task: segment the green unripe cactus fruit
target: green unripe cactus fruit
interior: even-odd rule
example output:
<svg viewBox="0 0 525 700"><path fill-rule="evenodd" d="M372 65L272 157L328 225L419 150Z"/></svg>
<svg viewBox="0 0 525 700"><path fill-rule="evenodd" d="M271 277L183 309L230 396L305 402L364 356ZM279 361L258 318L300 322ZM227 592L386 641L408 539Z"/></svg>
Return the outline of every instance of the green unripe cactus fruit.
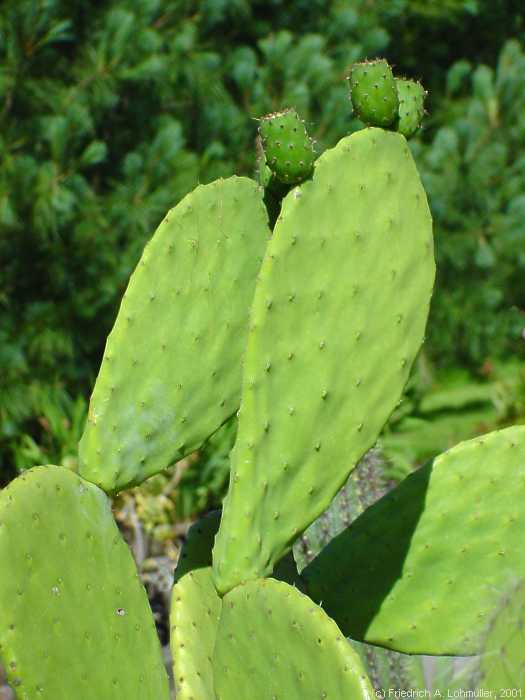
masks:
<svg viewBox="0 0 525 700"><path fill-rule="evenodd" d="M508 590L518 572L525 572L525 552L523 546L523 522L525 518L525 426L516 426L459 444L407 478L397 487L368 509L346 530L333 540L302 573L309 594L323 605L345 633L353 638L411 654L470 655L480 652L485 629L504 589Z"/></svg>
<svg viewBox="0 0 525 700"><path fill-rule="evenodd" d="M352 104L357 117L366 124L372 126L387 127L393 124L398 114L398 95L395 81L391 68L386 60L382 59L374 61L357 63L352 66L349 78Z"/></svg>
<svg viewBox="0 0 525 700"><path fill-rule="evenodd" d="M168 683L158 638L145 591L139 579L130 551L120 535L112 515L109 501L101 490L62 467L36 467L19 477L0 493L0 657L7 671L9 681L20 699L51 698L55 700L125 698L129 700L167 700L169 695Z"/></svg>
<svg viewBox="0 0 525 700"><path fill-rule="evenodd" d="M108 338L102 364L91 399L87 425L79 446L80 474L111 493L139 483L197 448L238 408L241 388L241 359L246 342L249 310L258 271L270 233L261 188L248 178L232 177L198 187L169 212L148 244L126 290L114 328Z"/></svg>
<svg viewBox="0 0 525 700"><path fill-rule="evenodd" d="M434 277L434 265L431 220L425 194L405 139L397 133L368 128L346 138L318 159L313 179L292 190L285 199L262 265L251 312L251 325L245 357L243 388L237 439L232 455L231 480L214 549L214 580L221 594L243 581L268 575L296 538L328 505L364 453L371 447L401 395L413 361L422 343ZM255 529L245 527L248 518Z"/></svg>
<svg viewBox="0 0 525 700"><path fill-rule="evenodd" d="M170 619L171 635L170 644L173 661L173 674L178 700L215 700L215 693L213 683L212 658L221 607L221 601L214 588L211 576L211 554L214 537L219 527L220 513L216 512L201 519L191 527L181 553L175 574Z"/></svg>
<svg viewBox="0 0 525 700"><path fill-rule="evenodd" d="M303 181L311 175L315 159L315 154L312 142L308 135L303 122L294 109L289 109L267 115L260 119L259 131L266 158L266 164L275 175L279 181L288 184L295 184Z"/></svg>
<svg viewBox="0 0 525 700"><path fill-rule="evenodd" d="M397 131L403 134L406 138L410 138L420 128L425 111L424 104L426 93L423 87L420 83L411 80L400 78L395 80L399 101L399 111L397 123Z"/></svg>
<svg viewBox="0 0 525 700"><path fill-rule="evenodd" d="M265 700L276 698L289 700L326 699L372 700L373 690L358 655L323 610L295 588L272 579L260 579L235 588L224 598L213 660L215 685L218 700Z"/></svg>

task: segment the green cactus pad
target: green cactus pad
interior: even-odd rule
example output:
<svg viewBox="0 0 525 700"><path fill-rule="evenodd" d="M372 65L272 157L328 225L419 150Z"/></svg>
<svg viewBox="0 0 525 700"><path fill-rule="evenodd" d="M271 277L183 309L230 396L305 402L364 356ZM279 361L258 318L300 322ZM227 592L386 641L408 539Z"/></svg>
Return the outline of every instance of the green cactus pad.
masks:
<svg viewBox="0 0 525 700"><path fill-rule="evenodd" d="M525 691L525 580L521 579L503 597L500 603L499 608L491 621L487 635L484 641L479 667L475 673L476 687L493 693L492 698L502 697L501 690L505 688L514 690L515 694L507 697L520 697Z"/></svg>
<svg viewBox="0 0 525 700"><path fill-rule="evenodd" d="M197 188L170 211L147 246L128 286L114 327L108 339L102 365L91 400L87 425L80 444L80 475L111 492L139 483L195 449L237 409L240 400L241 362L247 335L249 310L259 266L270 234L260 188L248 178L232 177Z"/></svg>
<svg viewBox="0 0 525 700"><path fill-rule="evenodd" d="M374 61L353 64L349 77L352 103L356 116L367 125L385 127L392 125L398 115L398 94L396 88L396 83L389 65L385 59Z"/></svg>
<svg viewBox="0 0 525 700"><path fill-rule="evenodd" d="M221 601L214 588L211 576L211 554L214 537L219 527L220 513L212 513L194 524L190 530L176 569L170 618L171 636L170 643L173 661L173 670L177 696L181 700L216 700L213 684L212 657L221 608Z"/></svg>
<svg viewBox="0 0 525 700"><path fill-rule="evenodd" d="M323 602L323 606L337 621L344 633L354 638L408 653L444 655L470 655L480 650L485 629L502 593L525 568L525 551L523 547L523 523L525 516L525 425L498 431L458 445L412 475L361 515L349 528L334 539L302 573L311 596Z"/></svg>
<svg viewBox="0 0 525 700"><path fill-rule="evenodd" d="M21 700L44 698L55 700L125 698L129 700L168 700L169 690L161 650L149 604L129 550L120 535L113 518L107 496L99 489L62 467L36 467L13 481L0 494L0 656L8 674L8 680Z"/></svg>
<svg viewBox="0 0 525 700"><path fill-rule="evenodd" d="M372 700L373 691L359 657L330 618L306 596L287 584L270 579L261 579L235 588L224 599L217 637L213 665L217 700L236 700L240 698L254 700L301 700L310 699L342 700Z"/></svg>
<svg viewBox="0 0 525 700"><path fill-rule="evenodd" d="M285 200L262 266L254 300L245 361L238 435L232 455L232 475L214 551L214 581L221 594L244 581L268 575L296 538L326 508L360 458L371 447L401 395L414 358L422 342L434 277L434 262L430 215L424 191L404 137L378 129L366 129L342 140L335 149L325 152L317 162L313 179L290 191Z"/></svg>
<svg viewBox="0 0 525 700"><path fill-rule="evenodd" d="M423 87L420 83L406 79L399 78L395 81L399 99L399 110L397 124L397 131L403 134L406 138L410 138L420 127L425 111L424 104L426 93Z"/></svg>
<svg viewBox="0 0 525 700"><path fill-rule="evenodd" d="M367 507L384 495L387 490L384 468L384 463L378 450L373 449L366 454L350 475L346 483L336 495L325 512L320 515L308 528L294 544L293 553L297 566L300 571L337 535L350 525Z"/></svg>
<svg viewBox="0 0 525 700"><path fill-rule="evenodd" d="M284 183L291 184L302 182L312 174L315 158L315 154L312 142L307 133L304 123L294 109L288 109L283 111L267 115L260 119L259 131L265 153L267 165L279 180Z"/></svg>
<svg viewBox="0 0 525 700"><path fill-rule="evenodd" d="M421 657L402 654L375 646L364 644L351 640L350 642L354 649L359 653L366 671L374 688L376 698L396 697L389 694L390 690L403 691L425 690L426 686L424 674L423 662ZM405 699L411 695L404 695Z"/></svg>

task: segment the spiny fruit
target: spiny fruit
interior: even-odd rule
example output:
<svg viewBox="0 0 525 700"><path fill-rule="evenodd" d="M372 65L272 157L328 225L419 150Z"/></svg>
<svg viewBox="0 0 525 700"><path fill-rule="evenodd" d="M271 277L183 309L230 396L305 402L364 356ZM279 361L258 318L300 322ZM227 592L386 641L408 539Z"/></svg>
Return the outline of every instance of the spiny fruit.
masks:
<svg viewBox="0 0 525 700"><path fill-rule="evenodd" d="M385 127L392 125L397 117L399 104L395 81L391 68L386 60L382 59L376 61L357 63L353 65L349 76L352 104L357 117L367 125Z"/></svg>
<svg viewBox="0 0 525 700"><path fill-rule="evenodd" d="M312 174L315 157L313 143L309 136L302 120L294 109L287 109L280 112L268 114L260 119L259 133L261 137L266 157L266 163L279 181L288 184L297 184L308 178Z"/></svg>
<svg viewBox="0 0 525 700"><path fill-rule="evenodd" d="M409 138L417 131L421 124L425 112L424 103L426 92L420 83L404 78L396 78L395 80L399 101L399 110L397 124L397 130L407 138Z"/></svg>

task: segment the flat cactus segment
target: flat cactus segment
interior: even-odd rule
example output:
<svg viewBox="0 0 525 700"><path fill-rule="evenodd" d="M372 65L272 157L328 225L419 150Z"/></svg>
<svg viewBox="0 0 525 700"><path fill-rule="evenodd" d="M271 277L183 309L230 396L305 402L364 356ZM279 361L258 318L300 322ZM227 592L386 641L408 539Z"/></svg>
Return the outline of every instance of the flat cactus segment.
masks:
<svg viewBox="0 0 525 700"><path fill-rule="evenodd" d="M371 645L359 643L352 640L350 643L359 654L373 686L377 698L396 697L390 694L390 689L410 691L426 689L422 657L403 654Z"/></svg>
<svg viewBox="0 0 525 700"><path fill-rule="evenodd" d="M205 517L192 526L180 556L175 575L170 618L171 636L170 643L173 660L173 672L177 695L180 700L215 700L215 693L213 683L212 658L221 607L221 600L217 594L212 581L211 572L211 554L214 537L219 525L220 513L215 512Z"/></svg>
<svg viewBox="0 0 525 700"><path fill-rule="evenodd" d="M253 700L283 699L290 700L305 700L305 698L371 700L373 691L359 657L330 618L308 598L289 585L270 579L261 579L235 588L224 598L213 662L215 685L218 700L237 700L244 697Z"/></svg>
<svg viewBox="0 0 525 700"><path fill-rule="evenodd" d="M367 507L384 495L387 490L387 484L384 473L384 463L378 450L374 449L368 452L350 475L346 483L335 497L326 511L308 528L294 545L293 553L301 571L336 536L352 523ZM352 646L358 651L375 690L385 693L384 697L388 697L389 689L404 690L425 689L422 659L375 646L351 641ZM303 581L300 577L301 590L306 591Z"/></svg>
<svg viewBox="0 0 525 700"><path fill-rule="evenodd" d="M485 629L502 593L525 568L525 552L523 548L523 524L525 517L525 425L494 432L460 444L416 472L362 514L349 528L334 539L302 573L309 593L314 599L323 601L323 606L337 621L344 633L354 638L407 653L442 655L472 655L480 651Z"/></svg>
<svg viewBox="0 0 525 700"><path fill-rule="evenodd" d="M279 180L284 183L293 184L301 182L311 175L315 159L315 153L312 142L302 121L295 110L288 109L281 112L273 113L261 118L259 131L266 158L266 164Z"/></svg>
<svg viewBox="0 0 525 700"><path fill-rule="evenodd" d="M525 580L521 578L504 596L496 613L490 623L487 635L484 641L479 666L474 676L476 688L493 692L492 697L499 697L503 688L513 689L514 695L510 694L509 697L521 697L525 691Z"/></svg>
<svg viewBox="0 0 525 700"><path fill-rule="evenodd" d="M395 81L399 99L399 110L397 124L397 131L401 133L407 138L413 136L420 127L425 111L424 104L426 93L423 87L420 83L411 80L399 78Z"/></svg>
<svg viewBox="0 0 525 700"><path fill-rule="evenodd" d="M353 65L349 76L352 104L357 117L366 124L373 126L386 127L393 124L398 114L398 94L396 88L396 83L389 65L385 59L359 63Z"/></svg>
<svg viewBox="0 0 525 700"><path fill-rule="evenodd" d="M422 343L435 272L430 214L424 192L405 139L397 133L367 128L348 137L318 159L313 179L292 190L286 197L263 263L255 294L245 359L238 436L231 458L232 474L214 550L214 581L221 594L244 581L268 575L297 537L329 504L363 454L376 442L379 433L400 398L413 361Z"/></svg>
<svg viewBox="0 0 525 700"><path fill-rule="evenodd" d="M123 540L113 519L108 499L100 489L61 467L36 467L13 481L0 494L0 654L11 684L19 699L50 698L54 700L124 698L128 700L169 700L169 689L160 646L149 604L128 547Z"/></svg>
<svg viewBox="0 0 525 700"><path fill-rule="evenodd" d="M248 328L248 316L256 278L270 232L261 189L248 178L234 177L198 187L170 211L147 246L127 288L115 325L108 339L101 368L91 400L87 426L80 443L80 474L110 493L141 482L200 446L237 408L240 400L241 364Z"/></svg>
<svg viewBox="0 0 525 700"><path fill-rule="evenodd" d="M295 560L300 571L336 536L345 529L370 505L384 495L387 490L387 484L384 473L384 463L378 450L372 449L365 455L350 475L346 483L336 495L325 512L320 515L308 528L294 544L293 553Z"/></svg>

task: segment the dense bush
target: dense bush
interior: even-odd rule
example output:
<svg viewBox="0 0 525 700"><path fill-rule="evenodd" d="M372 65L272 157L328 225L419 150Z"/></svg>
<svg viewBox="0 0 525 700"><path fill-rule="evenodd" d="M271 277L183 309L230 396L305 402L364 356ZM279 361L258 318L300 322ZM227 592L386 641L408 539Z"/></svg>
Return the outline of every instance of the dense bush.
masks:
<svg viewBox="0 0 525 700"><path fill-rule="evenodd" d="M114 0L104 3L81 0L5 0L0 17L0 459L5 479L16 466L74 458L74 447L103 346L128 276L148 236L166 211L198 183L235 172L251 174L254 166L253 143L257 115L293 103L307 120L321 150L354 128L343 78L351 62L362 57L384 53L397 63L398 71L420 76L433 90L433 117L427 132L430 145L417 150L435 206L443 277L435 308L432 341L439 357L479 362L490 350L505 351L511 322L492 316L519 301L519 279L511 261L520 219L518 128L513 126L518 110L500 115L496 146L486 149L483 141L475 161L467 155L480 136L465 134L465 122L473 109L478 131L485 129L477 86L473 98L464 79L455 87L453 73L443 102L446 71L453 57L474 60L480 55L493 64L503 39L523 27L523 12L517 3L466 0L385 2L316 0L201 0ZM493 88L506 106L523 82L514 68L503 89L499 77ZM489 269L494 283L481 289L478 282ZM501 164L511 163L515 176L495 172ZM475 87L489 68L476 71ZM462 309L472 308L467 325ZM456 162L447 156L451 148L457 152ZM477 273L477 281L469 285L471 270ZM469 185L460 184L467 170ZM483 241L472 232L483 229ZM457 162L454 178L448 171ZM492 167L497 179L485 173Z"/></svg>
<svg viewBox="0 0 525 700"><path fill-rule="evenodd" d="M525 325L525 132L525 53L515 40L507 42L500 55L496 69L463 61L456 63L447 74L447 92L432 120L440 126L429 145L417 144L416 153L435 219L439 276L429 329L430 333L429 351L439 363L462 363L475 368L486 359L511 354L523 356L522 330Z"/></svg>

